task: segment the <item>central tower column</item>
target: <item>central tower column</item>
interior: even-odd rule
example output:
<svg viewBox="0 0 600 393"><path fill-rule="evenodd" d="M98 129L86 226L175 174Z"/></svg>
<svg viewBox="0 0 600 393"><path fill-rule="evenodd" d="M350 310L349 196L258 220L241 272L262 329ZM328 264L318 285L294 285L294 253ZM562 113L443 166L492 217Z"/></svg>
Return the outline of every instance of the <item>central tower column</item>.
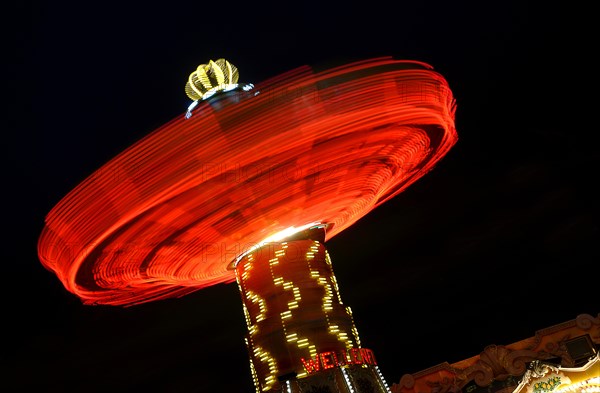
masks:
<svg viewBox="0 0 600 393"><path fill-rule="evenodd" d="M327 251L322 241L323 236L316 236L313 230L285 241L268 243L243 256L235 267L237 281L241 295L248 330L246 342L250 357L252 373L257 392L309 392L313 391L350 393L373 392L390 392L379 371L375 357L371 350L362 347L353 320L351 310L343 304Z"/></svg>

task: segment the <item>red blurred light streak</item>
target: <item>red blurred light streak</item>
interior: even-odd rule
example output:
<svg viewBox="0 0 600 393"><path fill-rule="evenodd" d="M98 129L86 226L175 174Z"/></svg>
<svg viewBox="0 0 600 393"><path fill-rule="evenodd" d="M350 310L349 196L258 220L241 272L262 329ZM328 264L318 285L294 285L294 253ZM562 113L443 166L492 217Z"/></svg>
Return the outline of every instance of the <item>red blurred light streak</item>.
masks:
<svg viewBox="0 0 600 393"><path fill-rule="evenodd" d="M88 304L130 305L171 297L181 296L208 286L235 281L234 272L226 268L237 255L275 233L287 228L317 222L329 224L328 240L389 199L395 196L430 170L457 141L454 119L455 101L446 80L425 63L380 58L350 64L316 74L308 67L302 67L256 85L259 95L217 108L204 101L189 120L180 115L157 129L105 164L64 197L49 213L38 244L38 254L43 265L57 275L67 289Z"/></svg>

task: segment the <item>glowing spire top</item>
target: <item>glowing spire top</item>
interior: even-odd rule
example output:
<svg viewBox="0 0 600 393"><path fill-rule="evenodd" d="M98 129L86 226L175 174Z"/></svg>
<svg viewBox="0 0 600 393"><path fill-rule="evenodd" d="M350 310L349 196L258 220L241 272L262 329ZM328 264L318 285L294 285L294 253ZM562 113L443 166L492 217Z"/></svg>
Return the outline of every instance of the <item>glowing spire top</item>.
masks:
<svg viewBox="0 0 600 393"><path fill-rule="evenodd" d="M185 91L187 96L194 101L206 99L219 91L225 91L230 90L236 87L239 77L239 73L236 67L226 60L221 58L215 61L211 60L206 64L200 64L195 71L191 73L185 86Z"/></svg>

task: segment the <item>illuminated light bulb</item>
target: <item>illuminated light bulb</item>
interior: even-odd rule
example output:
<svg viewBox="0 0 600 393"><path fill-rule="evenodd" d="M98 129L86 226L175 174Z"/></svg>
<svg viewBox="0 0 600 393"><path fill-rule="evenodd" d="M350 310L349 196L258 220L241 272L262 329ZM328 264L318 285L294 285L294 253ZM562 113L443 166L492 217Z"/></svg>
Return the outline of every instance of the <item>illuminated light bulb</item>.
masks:
<svg viewBox="0 0 600 393"><path fill-rule="evenodd" d="M350 378L345 368L341 368L342 373L343 373L346 384L346 386L350 393L354 393L354 390L351 383Z"/></svg>
<svg viewBox="0 0 600 393"><path fill-rule="evenodd" d="M293 342L298 340L297 333L293 333L288 335L287 334L287 338L288 342Z"/></svg>
<svg viewBox="0 0 600 393"><path fill-rule="evenodd" d="M380 379L380 381L384 386L385 390L389 393L391 393L391 391L380 370L378 366L376 364L374 367Z"/></svg>

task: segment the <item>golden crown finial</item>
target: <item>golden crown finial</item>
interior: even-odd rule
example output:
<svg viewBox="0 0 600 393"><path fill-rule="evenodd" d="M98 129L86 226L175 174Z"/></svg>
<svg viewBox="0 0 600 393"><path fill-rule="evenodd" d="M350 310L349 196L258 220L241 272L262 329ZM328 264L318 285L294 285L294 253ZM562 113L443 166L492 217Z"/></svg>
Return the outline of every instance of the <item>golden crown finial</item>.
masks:
<svg viewBox="0 0 600 393"><path fill-rule="evenodd" d="M236 87L239 77L238 69L227 60L221 58L214 61L210 60L207 64L200 64L195 71L191 73L185 86L185 91L187 96L194 101L206 99L217 92L230 90Z"/></svg>

